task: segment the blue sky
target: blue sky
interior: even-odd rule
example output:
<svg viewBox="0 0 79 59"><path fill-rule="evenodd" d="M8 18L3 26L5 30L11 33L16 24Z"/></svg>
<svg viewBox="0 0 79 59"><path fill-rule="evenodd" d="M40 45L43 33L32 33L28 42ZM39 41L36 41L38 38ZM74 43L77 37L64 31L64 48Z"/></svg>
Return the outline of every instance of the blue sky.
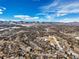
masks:
<svg viewBox="0 0 79 59"><path fill-rule="evenodd" d="M13 21L38 21L43 22L41 21L48 22L79 22L79 0L0 0L0 20L5 21L10 21L8 20Z"/></svg>

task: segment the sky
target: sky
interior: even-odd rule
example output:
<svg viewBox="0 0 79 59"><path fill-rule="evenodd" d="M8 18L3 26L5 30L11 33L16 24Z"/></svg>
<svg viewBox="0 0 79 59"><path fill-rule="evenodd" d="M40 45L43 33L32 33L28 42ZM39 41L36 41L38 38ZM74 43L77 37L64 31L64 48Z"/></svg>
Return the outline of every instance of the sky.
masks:
<svg viewBox="0 0 79 59"><path fill-rule="evenodd" d="M33 21L48 22L79 22L79 0L0 0L0 21Z"/></svg>

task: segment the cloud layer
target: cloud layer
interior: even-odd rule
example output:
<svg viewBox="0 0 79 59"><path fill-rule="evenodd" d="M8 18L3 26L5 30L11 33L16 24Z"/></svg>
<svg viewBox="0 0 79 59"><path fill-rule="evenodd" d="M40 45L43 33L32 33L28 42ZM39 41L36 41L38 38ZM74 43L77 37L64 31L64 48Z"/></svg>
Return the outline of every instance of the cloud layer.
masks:
<svg viewBox="0 0 79 59"><path fill-rule="evenodd" d="M60 6L58 11L57 12L57 16L62 16L74 13L79 13L79 3L77 1L76 3L72 3L67 5Z"/></svg>
<svg viewBox="0 0 79 59"><path fill-rule="evenodd" d="M49 22L56 21L56 20L60 22L61 21L61 22L72 22L72 21L79 21L79 18L75 19L75 17L73 16L72 17L74 17L74 19L67 17L70 13L72 16L73 14L79 14L79 1L71 0L65 2L65 0L55 0L48 5L43 6L39 7L39 9L41 12L37 13L35 16L29 16L29 15L14 15L15 18L18 18L23 20L33 20L33 21L49 21ZM39 1L39 0L33 0L33 1ZM62 20L60 18L62 18ZM63 1L64 1L64 4ZM65 17L65 16L67 16ZM0 10L1 11L1 10ZM41 16L41 17L40 17ZM56 19L57 18L57 19ZM64 18L64 19L63 19ZM59 20L58 20L59 19Z"/></svg>
<svg viewBox="0 0 79 59"><path fill-rule="evenodd" d="M7 8L1 7L0 8L0 14L4 14L3 13L6 9Z"/></svg>
<svg viewBox="0 0 79 59"><path fill-rule="evenodd" d="M57 17L64 17L64 16L67 16L67 15L72 14L73 15L73 14L79 14L79 1L74 1L74 0L72 0L72 2L69 2L70 0L68 2L65 3L66 2L62 3L63 0L56 0L50 4L45 6L46 6L40 7L42 12L42 13L39 13L41 16L43 14L46 16L46 15L49 15L50 17L49 19L51 18L51 20L56 20L55 18L57 18ZM67 18L67 22L69 18L66 17ZM79 21L78 19L77 21ZM68 2L69 2L69 3ZM70 20L69 20L70 21ZM72 20L71 21L72 21Z"/></svg>
<svg viewBox="0 0 79 59"><path fill-rule="evenodd" d="M18 18L24 20L39 20L39 17L34 17L26 15L14 15L15 18Z"/></svg>

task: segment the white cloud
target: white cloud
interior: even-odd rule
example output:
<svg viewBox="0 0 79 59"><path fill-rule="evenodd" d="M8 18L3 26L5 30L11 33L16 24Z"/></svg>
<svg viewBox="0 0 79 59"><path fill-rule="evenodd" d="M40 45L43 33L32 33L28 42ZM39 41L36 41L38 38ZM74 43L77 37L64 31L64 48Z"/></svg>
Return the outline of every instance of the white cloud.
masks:
<svg viewBox="0 0 79 59"><path fill-rule="evenodd" d="M3 14L3 12L0 12L0 14Z"/></svg>
<svg viewBox="0 0 79 59"><path fill-rule="evenodd" d="M46 20L47 21L52 22L50 21L54 21L53 20L56 15L51 12L56 12L56 10L55 10L59 4L59 0L53 0L55 1L51 2L51 4L44 6L40 7L41 13L36 14L39 16L43 16ZM50 13L51 13L51 14L50 15Z"/></svg>
<svg viewBox="0 0 79 59"><path fill-rule="evenodd" d="M49 15L50 12L55 12L55 7L58 6L59 2L59 0L53 0L55 1L51 2L51 4L44 6L40 7L41 13L36 14L39 16L43 16L46 20L47 21L51 22L54 18L55 16L55 14Z"/></svg>
<svg viewBox="0 0 79 59"><path fill-rule="evenodd" d="M19 18L23 20L36 20L40 18L38 17L34 17L26 15L14 15L15 18Z"/></svg>
<svg viewBox="0 0 79 59"><path fill-rule="evenodd" d="M4 7L0 7L0 14L4 14L2 13L7 9Z"/></svg>
<svg viewBox="0 0 79 59"><path fill-rule="evenodd" d="M55 15L55 17L68 15L69 14L75 13L79 13L79 2L75 2L69 3L66 4L66 3L61 4L62 0L55 0L55 1L48 5L41 7L42 13L40 14L47 14L51 12L53 16L54 15ZM54 12L55 14L53 14Z"/></svg>
<svg viewBox="0 0 79 59"><path fill-rule="evenodd" d="M77 3L73 3L66 5L68 4L61 6L57 7L60 9L57 11L57 16L62 16L67 15L71 13L79 13L79 3L75 2Z"/></svg>
<svg viewBox="0 0 79 59"><path fill-rule="evenodd" d="M0 7L0 11L3 11L7 9L3 7Z"/></svg>
<svg viewBox="0 0 79 59"><path fill-rule="evenodd" d="M76 18L66 18L62 20L59 20L59 22L79 22L79 18L74 19Z"/></svg>
<svg viewBox="0 0 79 59"><path fill-rule="evenodd" d="M13 17L25 20L32 20L35 21L33 20L37 21L35 20L39 21L41 20L41 21L45 20L46 21L54 21L52 20L56 18L54 17L59 17L63 16L74 13L79 13L79 2L67 3L68 4L62 3L64 4L59 3L62 1L58 0L55 0L55 1L48 5L40 7L40 8L42 12L37 14L37 16L41 16L40 15L44 17L44 18L37 17L33 17L28 15L16 15ZM79 21L79 18L75 19L71 19L66 17L65 19L59 20L63 22L68 22ZM51 13L51 14L48 13L52 12ZM70 20L69 21L69 19L70 19Z"/></svg>
<svg viewBox="0 0 79 59"><path fill-rule="evenodd" d="M1 8L0 11L3 11Z"/></svg>
<svg viewBox="0 0 79 59"><path fill-rule="evenodd" d="M54 11L55 7L58 6L59 2L59 0L54 0L51 4L44 6L43 6L39 8L43 11L41 12L49 12Z"/></svg>
<svg viewBox="0 0 79 59"><path fill-rule="evenodd" d="M51 22L52 17L48 15L45 16L45 18L39 17L34 17L26 15L14 15L15 18L18 18L22 20L31 21L38 21L43 22L41 21Z"/></svg>

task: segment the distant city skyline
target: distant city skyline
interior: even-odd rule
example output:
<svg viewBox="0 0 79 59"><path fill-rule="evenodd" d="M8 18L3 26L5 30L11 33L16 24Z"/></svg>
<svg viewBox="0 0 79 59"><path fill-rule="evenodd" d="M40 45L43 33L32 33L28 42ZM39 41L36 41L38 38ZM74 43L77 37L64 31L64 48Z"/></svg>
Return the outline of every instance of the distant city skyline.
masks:
<svg viewBox="0 0 79 59"><path fill-rule="evenodd" d="M48 22L79 22L79 0L0 0L0 21L29 21L27 22L33 21Z"/></svg>

